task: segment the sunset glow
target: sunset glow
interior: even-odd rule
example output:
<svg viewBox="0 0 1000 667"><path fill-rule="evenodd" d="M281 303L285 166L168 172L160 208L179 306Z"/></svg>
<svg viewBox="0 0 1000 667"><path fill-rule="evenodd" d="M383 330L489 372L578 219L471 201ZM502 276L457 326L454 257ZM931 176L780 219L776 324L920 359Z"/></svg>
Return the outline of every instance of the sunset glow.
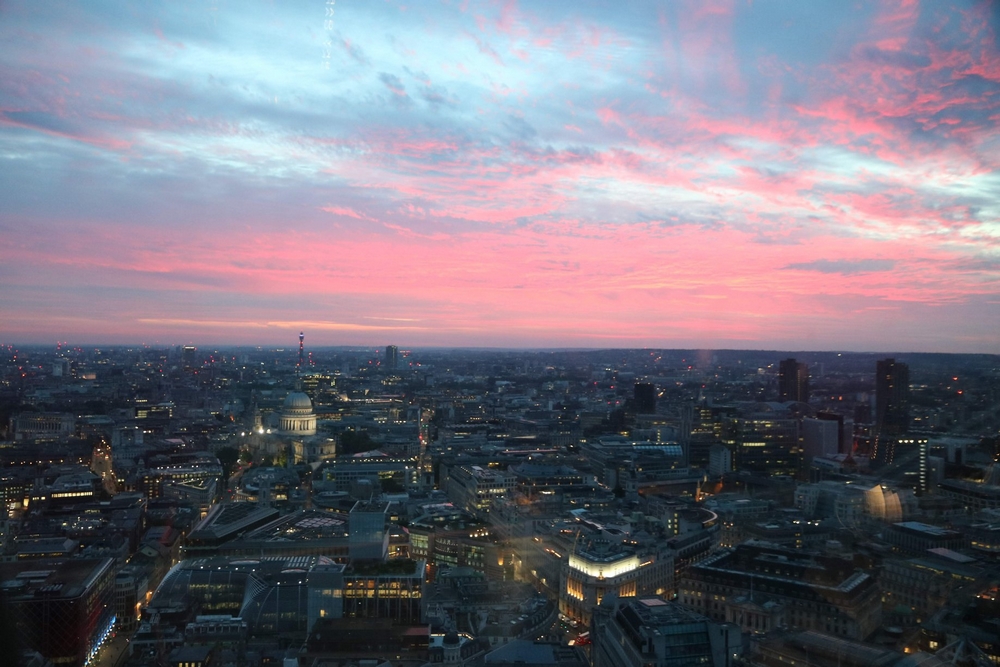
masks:
<svg viewBox="0 0 1000 667"><path fill-rule="evenodd" d="M0 342L288 344L304 329L308 346L360 344L580 347L703 347L1000 352L1000 15L993 3L891 2L389 2L361 0L48 3L13 0L0 7Z"/></svg>

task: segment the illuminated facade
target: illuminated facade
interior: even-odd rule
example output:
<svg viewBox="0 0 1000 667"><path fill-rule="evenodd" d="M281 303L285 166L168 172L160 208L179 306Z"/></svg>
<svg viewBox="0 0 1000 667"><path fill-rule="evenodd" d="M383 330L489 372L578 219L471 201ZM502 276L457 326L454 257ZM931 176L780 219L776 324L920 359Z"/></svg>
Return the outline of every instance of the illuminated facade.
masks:
<svg viewBox="0 0 1000 667"><path fill-rule="evenodd" d="M674 556L672 550L666 548L642 552L632 549L628 545L594 541L585 548L578 549L567 558L563 569L559 594L560 612L584 623L589 623L593 609L608 595L617 595L620 599L646 595L672 595L674 584Z"/></svg>
<svg viewBox="0 0 1000 667"><path fill-rule="evenodd" d="M876 467L886 466L896 463L904 463L914 457L918 457L921 491L928 484L927 471L927 452L929 445L928 439L909 436L895 436L880 434L874 438L871 447L871 466Z"/></svg>
<svg viewBox="0 0 1000 667"><path fill-rule="evenodd" d="M350 566L344 574L343 605L343 616L350 618L374 618L391 619L397 623L412 624L420 623L423 617L426 562L402 559L381 563L362 564L356 563Z"/></svg>
<svg viewBox="0 0 1000 667"><path fill-rule="evenodd" d="M305 634L319 618L340 618L345 615L345 567L323 556L295 556L235 559L219 557L188 559L176 565L161 582L143 613L146 624L168 618L178 599L192 605L199 615L226 615L244 620L251 635Z"/></svg>

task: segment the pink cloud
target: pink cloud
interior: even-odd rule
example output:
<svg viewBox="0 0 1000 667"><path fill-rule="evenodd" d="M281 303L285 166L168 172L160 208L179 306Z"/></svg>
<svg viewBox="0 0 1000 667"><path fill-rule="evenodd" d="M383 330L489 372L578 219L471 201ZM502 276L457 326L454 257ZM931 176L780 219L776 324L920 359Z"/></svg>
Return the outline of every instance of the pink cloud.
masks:
<svg viewBox="0 0 1000 667"><path fill-rule="evenodd" d="M372 220L369 216L360 213L350 208L334 206L323 206L320 210L336 215L349 217L361 220Z"/></svg>

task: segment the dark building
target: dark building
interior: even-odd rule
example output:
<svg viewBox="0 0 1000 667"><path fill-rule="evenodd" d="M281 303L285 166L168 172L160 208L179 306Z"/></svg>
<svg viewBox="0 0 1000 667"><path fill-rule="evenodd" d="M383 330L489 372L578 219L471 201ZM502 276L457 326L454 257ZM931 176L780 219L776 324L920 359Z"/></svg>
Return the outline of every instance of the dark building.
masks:
<svg viewBox="0 0 1000 667"><path fill-rule="evenodd" d="M779 401L784 402L788 401L809 402L809 373L807 363L797 362L793 357L779 362Z"/></svg>
<svg viewBox="0 0 1000 667"><path fill-rule="evenodd" d="M184 368L193 368L196 364L197 348L190 345L180 347L181 363Z"/></svg>
<svg viewBox="0 0 1000 667"><path fill-rule="evenodd" d="M388 370L396 370L398 367L398 347L394 345L388 345L385 349L385 362Z"/></svg>
<svg viewBox="0 0 1000 667"><path fill-rule="evenodd" d="M915 452L916 448L912 447L913 441L899 437L906 434L909 424L909 370L907 365L890 358L877 361L876 380L876 401L873 430L870 448L870 456L873 466L878 467L891 464L910 453Z"/></svg>
<svg viewBox="0 0 1000 667"><path fill-rule="evenodd" d="M800 465L800 454L798 448L799 422L794 418L772 418L765 415L759 415L748 418L735 418L724 424L721 439L723 444L733 450L734 469L738 471L753 471L771 474L795 475Z"/></svg>
<svg viewBox="0 0 1000 667"><path fill-rule="evenodd" d="M773 602L784 607L785 624L793 629L812 630L855 640L864 640L881 625L882 610L879 586L873 574L859 569L849 560L819 555L752 541L738 545L734 550L722 550L690 566L680 582L678 602L721 623L733 619L733 612L745 608L746 600L752 599L758 604Z"/></svg>
<svg viewBox="0 0 1000 667"><path fill-rule="evenodd" d="M779 634L768 637L758 643L755 664L766 667L793 665L800 667L904 667L917 664L951 664L920 653L912 657L883 646L853 641L814 631L804 631L786 634Z"/></svg>
<svg viewBox="0 0 1000 667"><path fill-rule="evenodd" d="M4 603L15 622L17 634L26 647L38 651L54 664L81 667L92 659L103 642L110 634L115 623L114 604L115 575L112 558L81 559L61 561L32 561L0 566L0 579L3 583Z"/></svg>
<svg viewBox="0 0 1000 667"><path fill-rule="evenodd" d="M595 667L727 667L736 663L742 650L740 630L736 625L715 623L706 617L691 611L676 602L667 602L659 598L647 597L626 599L599 606L594 611L592 660Z"/></svg>
<svg viewBox="0 0 1000 667"><path fill-rule="evenodd" d="M905 434L909 426L909 365L890 359L877 361L876 380L876 399L875 418L876 436L895 436Z"/></svg>
<svg viewBox="0 0 1000 667"><path fill-rule="evenodd" d="M928 550L941 548L955 550L966 548L969 542L963 534L957 531L914 521L907 521L893 524L887 527L883 533L883 540L891 545L895 551L921 556L926 554Z"/></svg>
<svg viewBox="0 0 1000 667"><path fill-rule="evenodd" d="M655 413L656 407L656 393L655 386L650 383L636 383L634 386L634 401L636 414L650 414Z"/></svg>
<svg viewBox="0 0 1000 667"><path fill-rule="evenodd" d="M382 658L404 654L409 659L425 660L428 656L429 630L428 626L396 624L387 619L321 618L311 628L305 647L307 655L331 659L342 656L357 660L364 658Z"/></svg>

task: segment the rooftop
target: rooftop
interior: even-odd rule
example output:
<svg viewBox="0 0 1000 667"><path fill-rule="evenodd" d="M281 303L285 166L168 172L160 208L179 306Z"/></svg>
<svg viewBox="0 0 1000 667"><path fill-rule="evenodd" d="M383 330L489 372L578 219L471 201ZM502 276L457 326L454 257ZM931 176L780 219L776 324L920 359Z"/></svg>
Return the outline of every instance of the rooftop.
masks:
<svg viewBox="0 0 1000 667"><path fill-rule="evenodd" d="M47 595L63 598L72 598L83 594L103 572L112 568L114 560L110 558L90 559L79 558L52 562L29 561L0 565L0 587L10 599Z"/></svg>
<svg viewBox="0 0 1000 667"><path fill-rule="evenodd" d="M893 524L895 526L906 530L920 533L934 537L959 537L961 534L955 531L915 521L906 521Z"/></svg>

